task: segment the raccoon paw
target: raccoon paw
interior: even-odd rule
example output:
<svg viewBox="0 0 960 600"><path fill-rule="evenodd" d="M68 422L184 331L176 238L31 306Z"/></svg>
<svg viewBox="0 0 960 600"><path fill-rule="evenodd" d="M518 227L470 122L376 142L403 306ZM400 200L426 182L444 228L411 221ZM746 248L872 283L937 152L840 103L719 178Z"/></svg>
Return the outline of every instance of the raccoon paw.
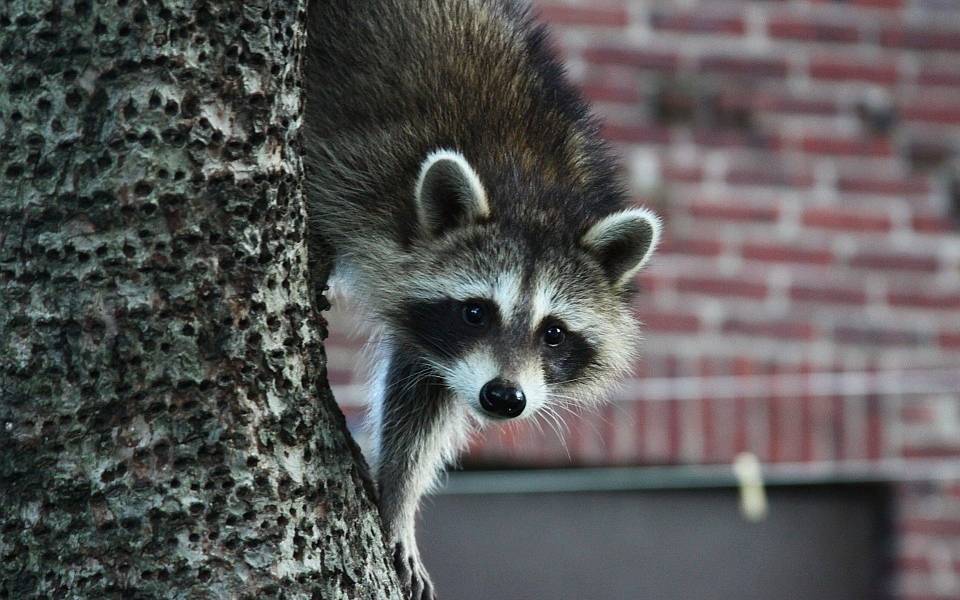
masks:
<svg viewBox="0 0 960 600"><path fill-rule="evenodd" d="M394 564L401 583L409 593L408 600L436 600L436 595L428 574L420 558L415 546L411 546L402 542L396 542L394 549Z"/></svg>

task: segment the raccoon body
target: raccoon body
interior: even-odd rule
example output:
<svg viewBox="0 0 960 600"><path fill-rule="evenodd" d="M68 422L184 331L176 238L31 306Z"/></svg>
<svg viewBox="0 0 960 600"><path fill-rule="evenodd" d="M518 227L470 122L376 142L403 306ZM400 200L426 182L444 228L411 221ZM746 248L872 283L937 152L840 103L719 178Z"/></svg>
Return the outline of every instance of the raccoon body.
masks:
<svg viewBox="0 0 960 600"><path fill-rule="evenodd" d="M659 220L646 209L629 207L608 151L587 108L548 49L545 34L523 8L507 0L326 0L313 2L309 19L305 141L309 209L315 244L331 249L335 257L333 280L353 298L378 338L371 406L381 512L400 574L415 598L433 598L433 590L417 552L412 526L419 499L476 427L494 421L550 413L567 404L592 402L629 367L636 349L637 325L629 311L632 275L647 261L659 238Z"/></svg>

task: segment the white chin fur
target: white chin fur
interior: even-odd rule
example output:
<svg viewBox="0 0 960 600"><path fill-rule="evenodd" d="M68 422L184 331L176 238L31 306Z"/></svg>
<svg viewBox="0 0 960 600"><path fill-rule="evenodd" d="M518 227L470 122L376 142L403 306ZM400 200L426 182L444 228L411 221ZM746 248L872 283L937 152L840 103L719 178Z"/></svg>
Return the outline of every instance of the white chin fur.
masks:
<svg viewBox="0 0 960 600"><path fill-rule="evenodd" d="M474 350L451 365L447 366L442 369L443 376L447 385L453 392L456 399L467 404L478 414L485 414L479 403L479 394L481 389L486 383L499 375L500 370L490 351L482 348Z"/></svg>
<svg viewBox="0 0 960 600"><path fill-rule="evenodd" d="M456 399L470 407L474 416L480 421L499 420L487 413L481 406L479 402L480 391L486 383L499 377L515 381L524 393L527 401L525 409L517 418L522 419L535 414L542 406L546 400L546 389L541 369L537 363L532 363L514 374L504 373L490 351L484 347L472 351L452 365L443 367L441 371L447 385L453 392Z"/></svg>

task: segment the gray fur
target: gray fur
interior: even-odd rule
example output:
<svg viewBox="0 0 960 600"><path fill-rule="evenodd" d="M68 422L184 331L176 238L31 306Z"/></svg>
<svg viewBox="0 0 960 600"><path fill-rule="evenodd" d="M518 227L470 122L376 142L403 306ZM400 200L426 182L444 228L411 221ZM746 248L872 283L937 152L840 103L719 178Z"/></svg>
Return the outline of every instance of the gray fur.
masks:
<svg viewBox="0 0 960 600"><path fill-rule="evenodd" d="M354 299L381 341L371 403L377 450L375 458L385 530L397 552L398 571L416 598L433 598L433 591L416 549L412 528L417 504L445 463L453 459L473 428L490 421L477 406L478 386L487 375L527 381L530 409L524 416L570 402L591 402L629 368L637 346L637 324L630 313L631 276L647 260L659 237L659 222L650 212L629 208L607 148L598 137L596 124L547 48L543 30L510 0L319 0L312 3L306 69L306 167L314 243L335 250L334 278ZM456 320L455 307L472 298L488 302L494 319L482 329L470 330ZM543 346L543 328L561 322L577 345L555 350ZM450 151L451 161L431 172L429 160L438 151Z"/></svg>

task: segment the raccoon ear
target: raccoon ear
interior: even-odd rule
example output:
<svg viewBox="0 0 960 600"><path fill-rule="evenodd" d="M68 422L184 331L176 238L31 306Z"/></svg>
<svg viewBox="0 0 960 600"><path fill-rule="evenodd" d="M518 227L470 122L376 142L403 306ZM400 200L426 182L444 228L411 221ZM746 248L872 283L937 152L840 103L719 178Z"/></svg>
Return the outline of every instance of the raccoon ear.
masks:
<svg viewBox="0 0 960 600"><path fill-rule="evenodd" d="M430 237L435 237L454 227L465 225L488 217L490 212L484 188L477 174L460 152L448 150L437 150L430 153L422 163L415 189L415 204L418 221L423 231Z"/></svg>
<svg viewBox="0 0 960 600"><path fill-rule="evenodd" d="M599 262L614 286L623 286L646 263L659 242L661 227L660 219L652 212L643 208L631 208L607 216L592 226L582 238L582 244Z"/></svg>

